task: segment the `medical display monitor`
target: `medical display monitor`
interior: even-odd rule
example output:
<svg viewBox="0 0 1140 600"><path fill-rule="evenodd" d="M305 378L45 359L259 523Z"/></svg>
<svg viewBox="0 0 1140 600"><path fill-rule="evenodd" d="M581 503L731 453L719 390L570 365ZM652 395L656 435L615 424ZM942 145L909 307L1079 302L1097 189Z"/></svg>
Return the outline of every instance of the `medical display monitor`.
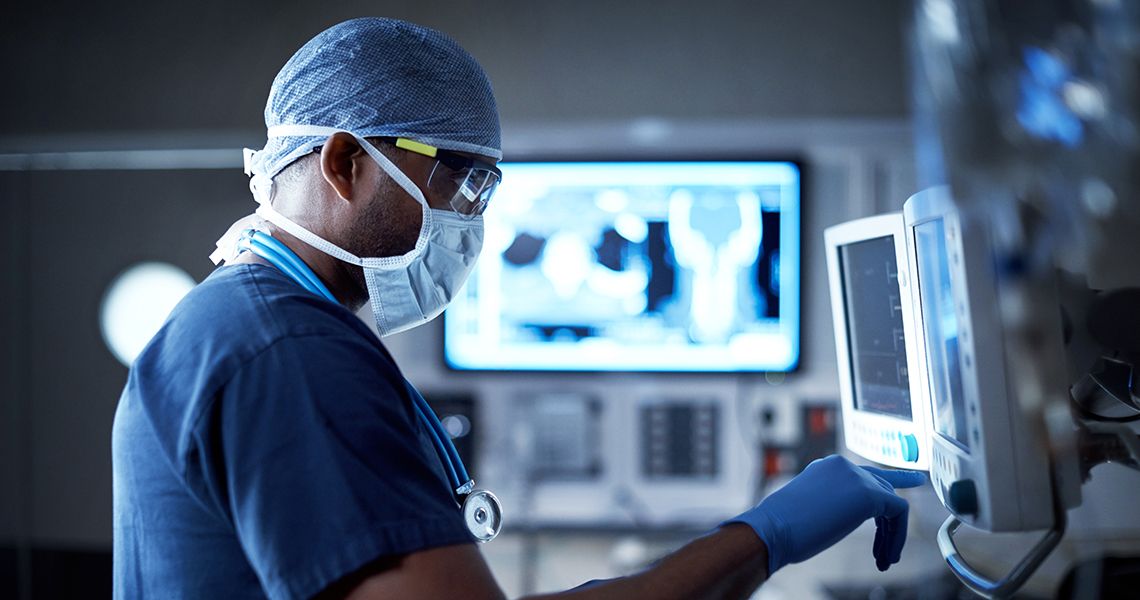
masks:
<svg viewBox="0 0 1140 600"><path fill-rule="evenodd" d="M445 314L444 358L453 369L474 370L746 372L793 370L799 359L800 222L801 170L792 161L616 162L573 162L502 163L503 183L484 217L485 237L482 255L468 282Z"/></svg>
<svg viewBox="0 0 1140 600"><path fill-rule="evenodd" d="M913 282L902 214L895 213L851 221L825 230L825 237L837 350L845 441L849 449L871 460L897 467L922 470L927 468L929 455L929 422L924 382L921 377L923 337L916 320Z"/></svg>
<svg viewBox="0 0 1140 600"><path fill-rule="evenodd" d="M1004 298L990 221L985 213L961 211L947 188L939 186L913 195L904 205L904 219L917 282L916 299L925 340L925 387L932 419L930 477L935 493L955 517L972 526L987 531L1023 531L1049 527L1053 521L1052 485L1048 451L1029 407L1040 401L1037 390L1066 390L1067 383L1059 315L1054 328L1042 328L1035 360L1050 361L1034 372L1037 379L1031 386L1010 385L1022 377L1020 363L1007 355L1006 326L1001 308L1010 304ZM1026 389L1035 395L1022 399L1017 395Z"/></svg>

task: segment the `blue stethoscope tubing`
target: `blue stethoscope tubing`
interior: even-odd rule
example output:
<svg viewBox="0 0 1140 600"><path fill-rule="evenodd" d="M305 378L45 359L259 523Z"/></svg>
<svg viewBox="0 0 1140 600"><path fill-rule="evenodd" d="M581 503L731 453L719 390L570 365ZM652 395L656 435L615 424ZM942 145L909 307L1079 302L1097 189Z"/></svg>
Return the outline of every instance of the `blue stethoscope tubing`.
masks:
<svg viewBox="0 0 1140 600"><path fill-rule="evenodd" d="M271 236L262 232L253 230L245 232L239 241L239 249L247 250L264 259L307 290L335 303L339 303L328 289L309 267L286 246ZM405 384L413 400L419 419L428 431L440 459L443 464L452 485L458 495L463 488L469 491L473 483L450 437L437 416L420 393L409 383Z"/></svg>
<svg viewBox="0 0 1140 600"><path fill-rule="evenodd" d="M308 290L334 302L338 302L324 284L306 264L302 261L286 246L274 238L260 231L252 231L248 237L243 237L244 247L269 261ZM272 254L277 261L272 260L265 254Z"/></svg>
<svg viewBox="0 0 1140 600"><path fill-rule="evenodd" d="M415 402L415 407L421 421L426 425L437 452L445 455L448 460L441 460L447 471L454 488L460 488L464 482L468 481L466 472L457 454L453 455L454 447L449 436L443 429L437 417L431 411L430 407L421 406L427 403L413 386L407 385L409 391Z"/></svg>

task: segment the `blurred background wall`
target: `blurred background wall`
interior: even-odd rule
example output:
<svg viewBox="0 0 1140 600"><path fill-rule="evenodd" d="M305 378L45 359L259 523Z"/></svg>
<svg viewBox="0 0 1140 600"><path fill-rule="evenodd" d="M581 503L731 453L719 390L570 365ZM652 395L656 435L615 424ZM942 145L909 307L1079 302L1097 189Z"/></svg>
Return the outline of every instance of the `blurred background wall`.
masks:
<svg viewBox="0 0 1140 600"><path fill-rule="evenodd" d="M489 420L502 415L511 399L535 390L584 389L609 403L676 386L745 400L740 418L772 425L796 419L801 405L835 401L835 359L821 245L822 228L847 219L898 208L913 189L903 28L907 3L897 0L639 2L491 0L469 4L425 0L420 2L15 3L0 21L0 54L6 84L0 98L0 262L0 353L0 598L99 596L109 592L111 528L110 425L127 370L112 357L101 337L98 314L101 298L116 275L139 261L158 260L179 266L199 281L209 274L212 243L236 218L253 211L238 149L263 145L262 109L272 77L294 50L323 28L352 16L381 15L408 19L450 33L486 67L499 98L507 159L540 156L708 157L713 156L797 157L805 161L801 368L786 376L523 375L451 373L441 366L438 322L389 341L409 378L429 394L475 394ZM574 531L536 531L487 547L496 571L509 593L571 585L642 563L682 537L634 537ZM506 451L489 443L481 455L489 484L507 477L490 459ZM734 440L751 457L755 439ZM740 478L751 478L758 467L751 463ZM581 550L603 557L594 565Z"/></svg>

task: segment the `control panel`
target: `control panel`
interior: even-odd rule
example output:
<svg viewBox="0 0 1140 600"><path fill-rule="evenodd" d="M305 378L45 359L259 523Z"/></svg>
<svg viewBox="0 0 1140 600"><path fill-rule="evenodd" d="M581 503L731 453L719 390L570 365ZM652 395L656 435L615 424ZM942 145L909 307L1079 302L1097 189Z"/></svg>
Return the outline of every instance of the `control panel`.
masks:
<svg viewBox="0 0 1140 600"><path fill-rule="evenodd" d="M844 431L847 446L862 455L875 455L884 459L882 462L917 464L920 457L919 440L913 431L904 431L895 423L877 424L865 419L856 421L851 429Z"/></svg>
<svg viewBox="0 0 1140 600"><path fill-rule="evenodd" d="M645 405L640 408L641 444L641 467L643 476L649 479L684 477L689 478L711 478L717 475L719 466L718 453L718 439L720 408L717 403L697 403L676 401Z"/></svg>

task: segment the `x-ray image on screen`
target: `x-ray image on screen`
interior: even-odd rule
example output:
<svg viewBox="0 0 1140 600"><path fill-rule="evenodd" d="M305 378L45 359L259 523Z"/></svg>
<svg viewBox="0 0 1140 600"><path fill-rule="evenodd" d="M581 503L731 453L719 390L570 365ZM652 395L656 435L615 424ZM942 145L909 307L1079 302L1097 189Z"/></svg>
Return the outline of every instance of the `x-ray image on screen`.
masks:
<svg viewBox="0 0 1140 600"><path fill-rule="evenodd" d="M799 172L796 164L783 162L698 162L608 163L568 162L503 164L504 181L485 217L485 241L480 261L467 284L446 314L445 352L449 365L459 369L662 371L787 371L798 362L798 264Z"/></svg>

